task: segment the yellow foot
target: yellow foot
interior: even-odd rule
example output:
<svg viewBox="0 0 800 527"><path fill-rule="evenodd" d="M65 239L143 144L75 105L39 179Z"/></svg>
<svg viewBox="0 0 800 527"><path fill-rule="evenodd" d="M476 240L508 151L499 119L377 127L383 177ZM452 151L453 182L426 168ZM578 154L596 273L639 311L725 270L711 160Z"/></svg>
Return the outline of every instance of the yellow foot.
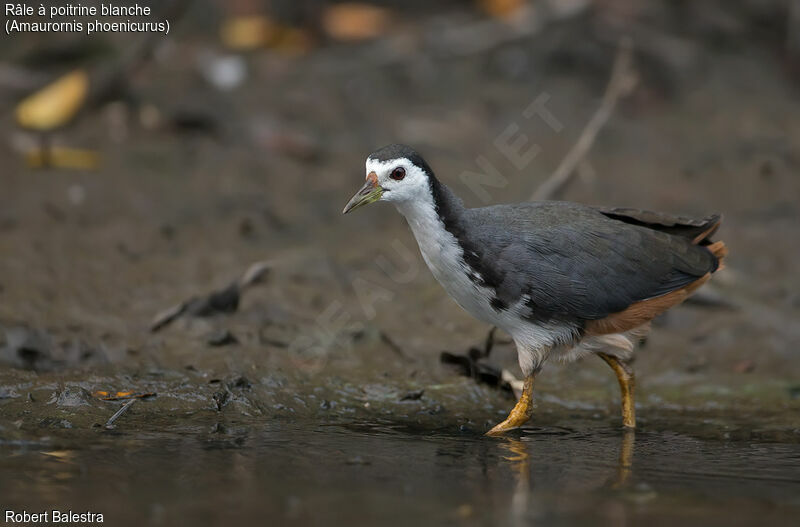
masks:
<svg viewBox="0 0 800 527"><path fill-rule="evenodd" d="M623 427L631 430L636 428L634 393L635 380L633 370L630 365L613 356L598 352L598 356L606 362L613 370L618 378L621 394L621 408Z"/></svg>
<svg viewBox="0 0 800 527"><path fill-rule="evenodd" d="M527 422L532 414L533 408L532 394L533 388L534 374L527 376L524 382L522 395L517 403L507 418L485 434L488 436L497 436L521 426Z"/></svg>

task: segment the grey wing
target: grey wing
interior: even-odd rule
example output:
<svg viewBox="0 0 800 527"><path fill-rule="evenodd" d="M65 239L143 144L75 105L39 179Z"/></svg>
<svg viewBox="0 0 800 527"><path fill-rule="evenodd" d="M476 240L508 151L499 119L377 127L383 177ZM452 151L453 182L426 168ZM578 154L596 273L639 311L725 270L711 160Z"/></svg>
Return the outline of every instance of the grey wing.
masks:
<svg viewBox="0 0 800 527"><path fill-rule="evenodd" d="M575 204L555 202L471 209L473 222L481 227L471 230L481 241L472 245L486 248L481 257L482 263L495 289L494 305L499 308L524 302L530 319L595 320L622 311L635 302L659 296L688 285L716 268L717 262L711 252L694 244L687 238L609 218L597 210Z"/></svg>
<svg viewBox="0 0 800 527"><path fill-rule="evenodd" d="M697 219L638 209L622 208L594 207L602 214L609 218L634 225L644 226L648 228L691 239L693 243L706 244L710 243L709 239L717 230L723 217L719 214L713 214L701 219Z"/></svg>

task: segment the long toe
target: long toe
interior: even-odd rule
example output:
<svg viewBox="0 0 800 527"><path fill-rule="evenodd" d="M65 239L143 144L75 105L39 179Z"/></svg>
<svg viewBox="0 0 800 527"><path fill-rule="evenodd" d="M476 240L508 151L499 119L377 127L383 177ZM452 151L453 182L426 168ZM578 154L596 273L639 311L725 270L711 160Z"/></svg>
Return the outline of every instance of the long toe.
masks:
<svg viewBox="0 0 800 527"><path fill-rule="evenodd" d="M504 434L509 431L516 429L523 425L529 419L525 418L524 420L512 420L510 415L509 418L498 424L486 433L487 436L500 436Z"/></svg>
<svg viewBox="0 0 800 527"><path fill-rule="evenodd" d="M522 395L507 418L487 432L486 436L497 436L519 427L528 421L533 411L533 403L532 396L534 380L534 374L529 374L524 381Z"/></svg>

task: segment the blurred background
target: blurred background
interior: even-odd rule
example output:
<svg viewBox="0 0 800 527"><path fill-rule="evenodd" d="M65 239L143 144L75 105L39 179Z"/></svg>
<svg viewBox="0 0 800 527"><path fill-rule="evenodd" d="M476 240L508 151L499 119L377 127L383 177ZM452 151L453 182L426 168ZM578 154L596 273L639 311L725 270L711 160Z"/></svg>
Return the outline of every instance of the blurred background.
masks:
<svg viewBox="0 0 800 527"><path fill-rule="evenodd" d="M9 456L0 475L0 493L12 506L101 508L120 523L281 519L287 522L399 522L583 521L747 519L787 523L796 513L800 380L800 176L800 0L463 0L358 2L177 0L139 3L153 8L150 17L57 17L52 21L169 22L168 32L21 32L2 36L0 57L0 446ZM633 445L619 442L617 383L600 361L548 365L537 387L539 405L528 432L508 443L483 443L479 435L513 406L512 381L519 374L514 346L498 332L490 357L479 359L489 330L461 311L430 276L403 218L381 203L343 218L342 207L363 182L365 157L393 141L409 144L423 154L438 176L471 206L530 200L534 195L606 206L632 207L700 217L720 211L725 219L717 236L731 248L727 266L694 300L658 319L652 336L637 356L640 472L630 473ZM525 163L514 162L501 146L524 136ZM6 15L4 21L35 22L44 18ZM474 174L495 174L476 190ZM345 504L362 499L363 511ZM133 500L138 512L121 513Z"/></svg>

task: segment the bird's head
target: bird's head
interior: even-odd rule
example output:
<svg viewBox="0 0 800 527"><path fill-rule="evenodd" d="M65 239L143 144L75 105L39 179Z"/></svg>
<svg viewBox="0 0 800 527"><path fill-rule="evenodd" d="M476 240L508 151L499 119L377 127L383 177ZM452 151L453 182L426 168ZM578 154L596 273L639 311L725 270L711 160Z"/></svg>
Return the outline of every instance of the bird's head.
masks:
<svg viewBox="0 0 800 527"><path fill-rule="evenodd" d="M424 199L430 192L433 174L429 166L419 154L408 146L397 144L392 144L375 151L366 158L366 181L362 188L352 197L343 210L343 215L361 206L378 201L386 201L401 204L406 202Z"/></svg>

